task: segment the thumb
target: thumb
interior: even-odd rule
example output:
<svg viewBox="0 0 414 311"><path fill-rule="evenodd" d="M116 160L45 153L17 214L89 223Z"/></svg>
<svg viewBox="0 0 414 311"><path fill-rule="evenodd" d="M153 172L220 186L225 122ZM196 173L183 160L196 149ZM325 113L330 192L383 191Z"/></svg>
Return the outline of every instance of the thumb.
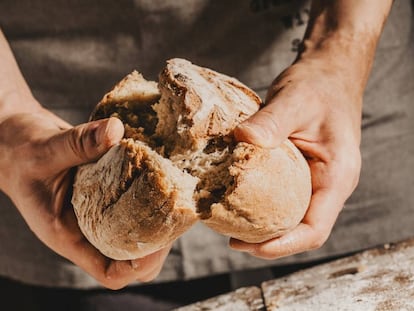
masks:
<svg viewBox="0 0 414 311"><path fill-rule="evenodd" d="M122 122L116 118L109 118L82 124L60 133L52 137L48 142L48 150L53 154L53 170L62 170L90 162L96 160L122 139L124 132L124 128Z"/></svg>
<svg viewBox="0 0 414 311"><path fill-rule="evenodd" d="M292 112L286 102L274 99L264 107L249 118L237 126L234 131L234 135L237 141L243 141L267 148L274 148L278 146L294 132L296 123L292 116Z"/></svg>

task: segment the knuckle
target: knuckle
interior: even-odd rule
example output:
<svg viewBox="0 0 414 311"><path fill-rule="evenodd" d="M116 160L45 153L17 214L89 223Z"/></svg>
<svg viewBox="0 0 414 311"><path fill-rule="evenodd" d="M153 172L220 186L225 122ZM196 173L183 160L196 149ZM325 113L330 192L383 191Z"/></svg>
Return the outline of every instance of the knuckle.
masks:
<svg viewBox="0 0 414 311"><path fill-rule="evenodd" d="M278 124L279 122L276 115L273 111L268 108L267 109L263 109L259 112L261 113L263 118L267 120L268 120L269 123L274 123L272 124L276 127L280 126Z"/></svg>
<svg viewBox="0 0 414 311"><path fill-rule="evenodd" d="M67 138L65 141L66 146L66 150L72 154L78 159L83 162L88 160L87 154L87 150L86 145L87 147L85 131L81 128L74 128L70 130L69 130Z"/></svg>
<svg viewBox="0 0 414 311"><path fill-rule="evenodd" d="M100 271L96 278L99 283L103 286L110 289L117 290L122 288L128 285L128 280L125 269L125 263L121 261L116 261L112 260L106 265L105 269Z"/></svg>
<svg viewBox="0 0 414 311"><path fill-rule="evenodd" d="M345 171L350 173L354 175L359 174L359 173L361 166L361 154L358 148L348 150L346 157L343 157L342 162Z"/></svg>
<svg viewBox="0 0 414 311"><path fill-rule="evenodd" d="M354 151L350 154L345 161L344 165L345 175L347 176L350 183L350 187L351 187L350 191L353 191L356 187L359 181L360 172L361 168L361 155L359 149Z"/></svg>
<svg viewBox="0 0 414 311"><path fill-rule="evenodd" d="M313 240L311 245L310 246L310 250L316 250L321 248L325 242L323 239L319 238L318 238L314 240Z"/></svg>
<svg viewBox="0 0 414 311"><path fill-rule="evenodd" d="M351 178L352 176L352 190L354 190L355 189L359 182L361 167L362 163L362 159L360 150L358 149L353 158L353 160L351 164L350 170L353 172Z"/></svg>
<svg viewBox="0 0 414 311"><path fill-rule="evenodd" d="M361 169L361 154L359 148L346 148L345 151L340 153L333 157L331 162L330 185L341 185L341 188L346 189L343 187L350 188L346 191L350 193L355 189L359 182L360 173Z"/></svg>
<svg viewBox="0 0 414 311"><path fill-rule="evenodd" d="M328 232L322 230L314 232L316 233L310 245L310 250L314 250L319 249L324 245L328 238L330 234L329 230Z"/></svg>
<svg viewBox="0 0 414 311"><path fill-rule="evenodd" d="M283 124L283 120L274 109L270 104L259 112L256 117L256 121L262 128L266 134L270 142L266 142L266 146L271 147L275 147L278 143L278 138L285 135L288 128Z"/></svg>

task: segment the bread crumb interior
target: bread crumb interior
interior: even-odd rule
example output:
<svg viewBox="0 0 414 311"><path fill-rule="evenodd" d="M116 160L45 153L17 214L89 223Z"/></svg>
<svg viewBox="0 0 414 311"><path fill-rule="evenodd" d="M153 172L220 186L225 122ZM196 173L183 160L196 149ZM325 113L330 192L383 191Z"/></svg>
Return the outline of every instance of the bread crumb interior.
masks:
<svg viewBox="0 0 414 311"><path fill-rule="evenodd" d="M210 217L210 205L223 201L226 191L234 187L234 179L229 172L229 168L234 161L232 155L236 144L231 136L222 136L212 137L200 145L192 142L188 130L192 122L186 114L185 110L177 99L166 96L153 96L149 99L144 100L138 92L135 97L123 98L114 98L110 93L105 97L107 101L98 107L91 118L95 120L110 117L117 117L124 123L125 131L124 138L130 138L144 143L161 156L171 161L174 167L199 179L195 192L187 195L197 202L197 211L202 219ZM166 165L166 175L175 174L174 170L169 170ZM180 191L186 192L185 180ZM149 90L154 93L153 89Z"/></svg>

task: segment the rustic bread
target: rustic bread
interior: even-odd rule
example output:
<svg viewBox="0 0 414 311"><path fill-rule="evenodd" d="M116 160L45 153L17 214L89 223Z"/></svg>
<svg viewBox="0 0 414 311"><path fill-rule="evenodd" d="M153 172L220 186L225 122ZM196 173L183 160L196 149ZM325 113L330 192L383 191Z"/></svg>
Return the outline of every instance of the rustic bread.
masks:
<svg viewBox="0 0 414 311"><path fill-rule="evenodd" d="M231 179L226 185L226 190L222 198L210 206L208 214L202 220L205 224L218 232L247 242L256 243L265 241L282 235L296 226L302 219L309 203L311 190L309 169L301 153L288 139L279 148L269 149L260 148L246 143L238 143L231 156L231 164L227 169Z"/></svg>
<svg viewBox="0 0 414 311"><path fill-rule="evenodd" d="M120 118L125 126L125 138L96 163L80 167L76 176L72 201L82 230L89 241L109 257L119 259L130 259L143 256L173 241L199 219L217 232L249 242L261 242L281 235L296 226L302 219L308 206L311 193L310 170L300 151L288 139L276 149L266 149L242 142L236 142L232 134L233 129L260 108L261 100L254 92L237 80L209 69L197 66L183 59L170 59L159 76L159 83L147 81L137 72L131 73L103 98L91 115L91 121L112 116ZM128 173L132 168L135 174Z"/></svg>
<svg viewBox="0 0 414 311"><path fill-rule="evenodd" d="M193 193L197 183L197 179L175 167L172 163L158 154L143 143L132 139L123 139L120 144L112 148L96 163L81 166L78 170L74 186L74 193L72 201L80 228L88 240L104 254L110 258L119 259L130 259L144 256L166 246L173 241L191 226L197 219L196 209Z"/></svg>
<svg viewBox="0 0 414 311"><path fill-rule="evenodd" d="M162 95L160 101L154 107L159 120L156 129L156 134L162 138L164 144L171 149L171 154L189 151L201 150L213 139L227 136L240 123L259 109L262 100L254 92L237 80L209 69L200 67L182 59L174 59L169 61L159 76L159 88Z"/></svg>

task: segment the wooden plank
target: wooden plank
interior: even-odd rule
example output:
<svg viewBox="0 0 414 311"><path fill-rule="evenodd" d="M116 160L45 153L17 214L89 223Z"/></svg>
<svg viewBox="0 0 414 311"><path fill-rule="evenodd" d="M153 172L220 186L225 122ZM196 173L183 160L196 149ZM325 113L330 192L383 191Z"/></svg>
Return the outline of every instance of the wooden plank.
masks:
<svg viewBox="0 0 414 311"><path fill-rule="evenodd" d="M262 295L261 288L253 286L251 287L246 287L240 288L235 291L225 294L214 297L206 300L182 307L172 310L175 311L206 311L210 310L221 311L261 311L265 310Z"/></svg>
<svg viewBox="0 0 414 311"><path fill-rule="evenodd" d="M332 310L371 310L375 311L404 310L414 310L414 238L400 243L389 244L348 257L337 260L294 273L285 277L265 282L262 285L263 294L267 310L281 310L285 311L302 310L315 310L319 311Z"/></svg>

